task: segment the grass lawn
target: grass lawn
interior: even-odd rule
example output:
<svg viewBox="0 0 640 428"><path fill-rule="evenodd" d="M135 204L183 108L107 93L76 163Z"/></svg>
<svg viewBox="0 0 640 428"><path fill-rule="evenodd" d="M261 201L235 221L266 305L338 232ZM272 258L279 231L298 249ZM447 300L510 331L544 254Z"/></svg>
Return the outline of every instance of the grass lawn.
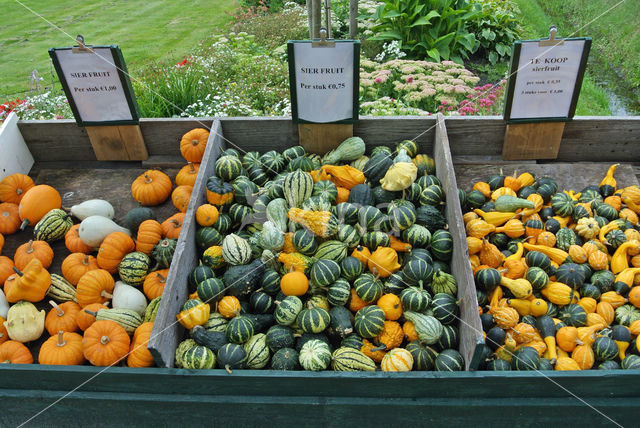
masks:
<svg viewBox="0 0 640 428"><path fill-rule="evenodd" d="M235 8L235 0L192 0L188 2L163 0L114 0L103 2L81 2L69 0L20 0L24 4L59 28L55 28L14 0L3 1L0 34L0 103L7 99L15 99L23 94L14 94L29 90L29 77L33 69L37 69L46 87L51 84L51 71L48 48L75 45L75 35L82 34L88 44L117 44L122 50L129 70L134 77L137 68L154 60L179 61L205 37L228 22L231 18L227 13Z"/></svg>

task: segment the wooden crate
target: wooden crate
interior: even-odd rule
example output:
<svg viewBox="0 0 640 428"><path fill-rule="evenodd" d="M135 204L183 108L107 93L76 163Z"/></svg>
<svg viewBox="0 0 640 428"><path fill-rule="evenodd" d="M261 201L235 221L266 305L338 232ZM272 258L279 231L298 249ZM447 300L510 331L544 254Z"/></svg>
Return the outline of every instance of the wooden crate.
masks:
<svg viewBox="0 0 640 428"><path fill-rule="evenodd" d="M265 421L331 426L404 424L446 426L468 424L490 425L503 420L511 425L556 424L558 419L567 424L612 425L612 419L621 425L636 416L637 401L640 397L640 371L538 372L376 373L316 373L237 370L232 375L220 370L197 371L171 368L132 369L127 367L55 366L0 365L0 426L14 426L30 420L39 425L64 424L101 426L126 425L166 425L174 421L182 421L247 426L263 425ZM100 162L96 160L85 132L72 121L20 121L19 127L36 160L35 173L70 168L78 175L87 169L141 169L154 166L177 167L185 163L179 156L178 141L183 133L195 127L211 127L211 119L142 119L141 126L150 156L144 163ZM362 118L353 130L371 146L382 144L390 145L401 139L416 136L422 152L439 154L436 143L448 135L460 188L471 175L464 173L472 165L503 165L507 172L514 164L500 160L505 125L500 118L449 117L445 119L447 129L433 118L403 117ZM557 162L631 162L636 170L640 160L640 118L605 118L578 118L567 124ZM224 118L214 123L213 129L224 133L224 138L249 150L280 149L297 144L297 129L289 120L278 118ZM177 258L184 261L186 235ZM628 171L615 175L622 183L630 175ZM467 256L463 247L455 249L458 258ZM470 346L479 339L471 334ZM451 178L446 185L449 190L455 181Z"/></svg>

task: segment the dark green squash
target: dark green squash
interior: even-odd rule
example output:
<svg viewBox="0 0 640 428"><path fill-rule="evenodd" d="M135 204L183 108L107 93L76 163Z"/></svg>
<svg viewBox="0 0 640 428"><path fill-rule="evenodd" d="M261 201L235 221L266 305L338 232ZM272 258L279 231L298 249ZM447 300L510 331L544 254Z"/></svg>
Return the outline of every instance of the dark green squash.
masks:
<svg viewBox="0 0 640 428"><path fill-rule="evenodd" d="M245 368L247 356L246 352L241 345L230 343L224 345L218 350L217 359L217 363L219 367L230 372L231 369L241 369Z"/></svg>
<svg viewBox="0 0 640 428"><path fill-rule="evenodd" d="M198 344L204 346L217 353L221 347L228 343L225 333L216 331L210 331L201 326L195 326L190 332L191 336L196 342Z"/></svg>
<svg viewBox="0 0 640 428"><path fill-rule="evenodd" d="M247 295L258 288L261 279L265 269L264 264L261 260L254 260L254 261L246 265L229 266L225 272L222 279L227 289L227 294L238 297Z"/></svg>
<svg viewBox="0 0 640 428"><path fill-rule="evenodd" d="M433 370L436 358L438 354L433 348L421 344L420 341L412 341L406 345L405 349L410 352L413 358L413 370L422 371L426 371Z"/></svg>
<svg viewBox="0 0 640 428"><path fill-rule="evenodd" d="M212 277L214 278L208 278L203 280L198 283L197 288L198 297L204 301L213 305L224 297L225 286L222 280L218 278Z"/></svg>
<svg viewBox="0 0 640 428"><path fill-rule="evenodd" d="M371 306L366 306L358 311L355 316L354 326L356 333L357 333L364 338L372 338L381 333L384 327L385 315L384 311L376 305L369 305Z"/></svg>
<svg viewBox="0 0 640 428"><path fill-rule="evenodd" d="M464 371L464 360L461 354L457 350L451 349L445 349L437 355L434 364L435 371Z"/></svg>
<svg viewBox="0 0 640 428"><path fill-rule="evenodd" d="M122 226L130 230L132 234L132 236L136 236L140 225L143 221L151 219L152 220L157 220L154 211L148 207L144 207L140 206L129 210L125 216L122 221Z"/></svg>
<svg viewBox="0 0 640 428"><path fill-rule="evenodd" d="M353 332L353 315L345 306L333 306L329 312L330 320L329 333L333 336L337 336L341 338L345 338Z"/></svg>
<svg viewBox="0 0 640 428"><path fill-rule="evenodd" d="M379 185L380 181L385 175L390 166L393 164L393 160L389 153L379 152L372 155L363 168L363 173L369 182L375 186Z"/></svg>

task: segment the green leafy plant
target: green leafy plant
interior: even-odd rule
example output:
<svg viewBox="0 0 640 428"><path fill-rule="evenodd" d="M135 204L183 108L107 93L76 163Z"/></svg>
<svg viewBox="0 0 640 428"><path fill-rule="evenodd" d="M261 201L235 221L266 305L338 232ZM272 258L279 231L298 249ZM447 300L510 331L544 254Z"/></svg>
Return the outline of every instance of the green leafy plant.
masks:
<svg viewBox="0 0 640 428"><path fill-rule="evenodd" d="M473 19L469 20L468 25L469 30L475 34L479 44L478 49L476 53L484 59L487 59L491 64L495 64L499 61L503 61L509 58L511 53L511 47L514 41L521 38L522 31L516 17L518 10L516 6L509 1L486 0L474 0L472 1L480 7L480 11Z"/></svg>
<svg viewBox="0 0 640 428"><path fill-rule="evenodd" d="M467 29L467 21L474 19L480 11L479 5L463 0L387 0L376 9L374 18L380 23L372 28L375 34L373 40L400 40L402 50L408 53L409 57L416 58L431 58L436 61L451 60L460 63L477 49L478 43L474 34Z"/></svg>

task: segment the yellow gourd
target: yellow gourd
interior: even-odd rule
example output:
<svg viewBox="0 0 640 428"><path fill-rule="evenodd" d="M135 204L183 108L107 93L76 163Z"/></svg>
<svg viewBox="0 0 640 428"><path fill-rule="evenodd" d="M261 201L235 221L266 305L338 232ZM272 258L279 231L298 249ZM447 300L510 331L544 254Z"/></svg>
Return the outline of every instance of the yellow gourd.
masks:
<svg viewBox="0 0 640 428"><path fill-rule="evenodd" d="M328 211L316 211L300 209L292 206L289 210L287 215L289 219L312 231L317 236L325 238L334 234L337 229L337 219Z"/></svg>
<svg viewBox="0 0 640 428"><path fill-rule="evenodd" d="M368 260L368 266L370 271L376 275L385 278L389 276L393 273L399 270L401 266L398 262L398 255L396 251L388 247L378 247L371 255Z"/></svg>
<svg viewBox="0 0 640 428"><path fill-rule="evenodd" d="M519 299L525 299L531 295L533 291L532 286L530 282L523 278L515 279L515 280L502 276L500 284L505 287L509 289L514 296Z"/></svg>
<svg viewBox="0 0 640 428"><path fill-rule="evenodd" d="M640 250L640 243L637 241L628 241L621 244L616 250L611 259L610 265L610 269L612 273L617 274L628 268L629 268L628 259L628 250L633 249Z"/></svg>
<svg viewBox="0 0 640 428"><path fill-rule="evenodd" d="M559 282L555 282L551 281L553 282L549 282L545 288L541 290L542 295L547 298L550 302L561 306L566 305L570 303L574 297L574 290L567 285Z"/></svg>
<svg viewBox="0 0 640 428"><path fill-rule="evenodd" d="M471 220L466 224L465 228L467 236L475 237L476 238L481 239L493 232L495 232L495 226L494 226L479 218Z"/></svg>
<svg viewBox="0 0 640 428"><path fill-rule="evenodd" d="M525 234L525 227L523 223L518 219L512 218L505 223L503 227L497 227L495 231L497 233L504 233L510 238L516 238L520 237Z"/></svg>
<svg viewBox="0 0 640 428"><path fill-rule="evenodd" d="M486 212L479 209L474 209L474 212L484 219L484 221L494 226L500 226L504 224L509 220L517 216L517 214L513 212L500 212L496 211L490 212Z"/></svg>
<svg viewBox="0 0 640 428"><path fill-rule="evenodd" d="M416 165L410 162L399 162L392 165L387 171L384 177L380 180L381 186L384 190L391 191L401 191L410 187L417 177L417 169Z"/></svg>

